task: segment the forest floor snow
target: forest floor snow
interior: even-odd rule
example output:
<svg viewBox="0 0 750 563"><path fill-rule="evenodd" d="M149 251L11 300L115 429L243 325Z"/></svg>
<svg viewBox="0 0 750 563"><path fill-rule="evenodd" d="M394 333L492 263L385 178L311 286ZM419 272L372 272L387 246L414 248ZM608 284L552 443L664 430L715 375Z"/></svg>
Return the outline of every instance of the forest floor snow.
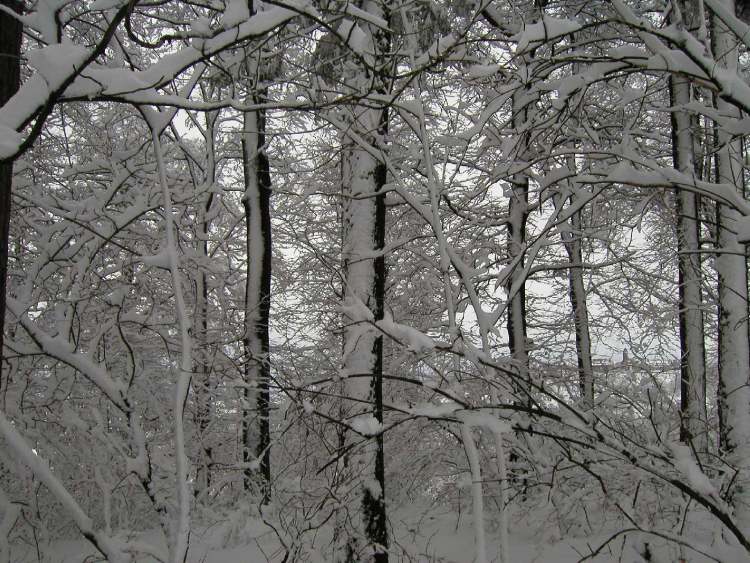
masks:
<svg viewBox="0 0 750 563"><path fill-rule="evenodd" d="M561 536L558 525L525 515L511 515L511 530L508 549L508 563L572 563L584 560L599 563L611 562L642 563L647 551L652 563L702 563L710 560L689 550L683 550L656 537L638 533L618 535L608 543L615 532L593 536ZM470 509L461 512L413 507L400 510L391 516L391 562L448 563L473 563L477 559ZM249 518L241 526L238 519L229 519L192 532L188 563L251 563L282 562L286 553L274 531L257 518ZM13 563L94 563L103 561L101 555L85 540L58 541L32 548L27 547L11 554ZM304 540L302 553L288 560L318 563L329 561L331 529L321 529L315 537ZM488 562L499 562L497 534L489 517L486 524ZM143 533L138 540L164 547L159 532ZM155 558L145 556L135 559L139 563L158 563ZM608 544L594 555L594 551L604 543Z"/></svg>

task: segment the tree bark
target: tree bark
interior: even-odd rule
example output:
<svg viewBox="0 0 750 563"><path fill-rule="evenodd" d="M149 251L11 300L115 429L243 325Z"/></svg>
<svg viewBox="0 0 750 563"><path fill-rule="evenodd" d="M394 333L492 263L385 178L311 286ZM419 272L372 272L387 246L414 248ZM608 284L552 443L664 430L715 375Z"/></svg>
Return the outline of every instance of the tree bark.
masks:
<svg viewBox="0 0 750 563"><path fill-rule="evenodd" d="M197 337L200 356L196 368L196 378L195 387L198 436L200 443L199 460L197 468L195 495L199 496L210 487L211 481L212 448L208 443L208 430L210 426L211 414L211 397L210 370L208 358L208 294L207 277L205 272L199 272L196 281L196 317L198 321L198 332ZM201 212L202 217L201 226L204 236L208 236L209 222L204 218L211 204L212 196L209 196L205 208ZM208 249L207 240L200 241L201 252L204 257L208 257Z"/></svg>
<svg viewBox="0 0 750 563"><path fill-rule="evenodd" d="M681 418L680 441L692 442L697 452L705 452L708 445L707 424L705 350L701 285L702 281L699 234L699 198L694 192L678 189L675 194L676 206L679 298L678 303L680 335L680 378L681 400L680 404ZM691 102L691 85L689 79L681 75L675 74L670 77L670 88L671 104L674 109L671 114L673 165L680 172L688 176L696 175L695 146L692 131L692 118L686 111L679 108ZM685 2L678 2L684 25L690 27L691 19Z"/></svg>
<svg viewBox="0 0 750 563"><path fill-rule="evenodd" d="M383 189L386 174L385 165L356 143L345 140L342 165L344 202L343 223L344 302L360 301L371 311L375 322L384 318L385 263L383 255L372 258L373 253L384 249L385 221L385 206ZM360 481L362 517L358 524L361 529L352 531L356 537L349 537L344 560L348 562L368 560L387 562L387 554L383 550L387 545L384 490L384 458L382 433L365 437L365 443L348 456L347 463L351 477ZM346 398L352 401L344 413L350 423L358 418L372 416L382 425L383 417L382 390L383 360L383 336L373 325L361 322L348 322L344 328L344 355L342 361L342 376L345 380ZM362 138L384 135L387 116L384 111L355 106L353 128ZM361 535L369 545L361 546L356 535ZM345 438L345 450L349 447L352 437ZM377 146L375 139L371 139L373 146Z"/></svg>
<svg viewBox="0 0 750 563"><path fill-rule="evenodd" d="M386 214L384 189L387 173L386 164L376 156L384 145L388 124L388 111L368 104L355 104L349 108L347 118L352 135L342 130L342 187L343 203L342 254L345 303L361 303L366 306L375 322L384 318L385 284L386 275L384 255ZM345 466L347 478L355 481L358 499L352 499L360 508L351 520L352 528L345 531L346 542L338 547L337 560L349 563L368 561L383 563L388 561L388 540L386 514L383 434L377 428L360 436L347 432L344 438ZM342 376L348 404L343 412L347 423L356 425L374 421L382 430L383 418L383 335L371 322L345 320L343 339ZM389 51L390 35L386 31L362 24L375 53L371 64L377 71L374 79L376 92L383 95L387 90L385 78L380 72L385 63L381 55ZM346 69L346 82L359 91L369 89L373 81L369 70L358 63L354 63ZM381 6L370 1L365 8L376 16L388 20Z"/></svg>
<svg viewBox="0 0 750 563"><path fill-rule="evenodd" d="M20 85L20 52L22 36L22 26L19 21L0 10L0 107L4 105L17 91ZM2 371L2 361L4 357L4 329L5 323L8 262L9 228L11 209L11 204L13 169L13 161L0 161L0 341L0 390L3 386ZM22 3L14 0L0 0L0 4L18 13L22 11Z"/></svg>
<svg viewBox="0 0 750 563"><path fill-rule="evenodd" d="M244 406L242 423L243 463L255 463L260 473L262 504L268 504L271 498L270 379L270 335L269 331L271 296L272 258L271 189L270 166L266 151L266 113L263 108L243 113L242 149L245 190L243 201L246 225L246 259L245 332L243 340L245 351L245 371ZM259 61L253 64L252 58L247 63L249 87L254 91L249 97L253 104L262 103L268 91L259 87ZM245 489L251 489L253 482L253 469L246 467L243 482ZM251 411L254 398L257 422L253 430ZM256 14L255 0L247 0L250 14ZM256 459L250 459L253 451Z"/></svg>
<svg viewBox="0 0 750 563"><path fill-rule="evenodd" d="M750 372L750 333L748 329L748 286L746 246L738 241L737 230L741 217L738 211L720 203L717 207L717 249L716 266L718 277L718 327L719 401L722 419L721 452L725 460L736 472L729 498L738 527L747 535L750 531L750 388L747 383ZM716 168L717 182L732 185L744 196L743 162L741 141L727 133L722 127L716 127ZM712 47L719 64L732 74L737 73L738 63L737 40L715 14L712 18ZM716 96L716 107L720 114L738 118L742 117L739 109ZM728 10L734 10L734 0L723 0Z"/></svg>
<svg viewBox="0 0 750 563"><path fill-rule="evenodd" d="M700 201L698 196L688 190L677 190L675 194L677 231L679 299L678 303L681 351L681 422L680 439L686 442L691 441L698 452L705 452L708 444L707 427L705 352L701 283L702 279L699 234L700 227L699 214ZM678 171L690 176L699 174L695 154L696 143L692 133L693 119L687 112L678 108L691 102L691 85L688 79L680 75L672 75L670 79L670 90L671 104L675 110L671 115L673 164ZM672 12L676 24L691 30L696 21L695 8L683 1L677 1Z"/></svg>
<svg viewBox="0 0 750 563"><path fill-rule="evenodd" d="M569 219L567 227L561 231L561 236L570 264L568 271L568 290L574 322L578 372L578 381L582 408L586 410L593 409L595 397L594 388L594 376L587 296L583 273L583 231L581 210L577 209ZM571 180L577 173L576 152L566 158L566 164L571 177L567 186L570 191L570 204L575 209L578 205L582 196L579 190L584 189ZM570 118L570 128L575 131L579 126L578 114L573 113ZM579 63L572 63L572 74L579 74ZM572 147L575 151L577 143L573 142Z"/></svg>
<svg viewBox="0 0 750 563"><path fill-rule="evenodd" d="M246 226L246 254L245 333L244 337L245 357L245 410L243 418L243 462L256 462L260 471L263 502L267 503L270 499L271 468L270 461L270 343L269 328L271 295L272 251L271 211L270 207L271 183L269 162L265 150L265 134L266 118L264 109L244 112L242 147L245 187L244 203ZM245 472L245 487L250 488L254 480L253 471L248 468ZM255 410L257 423L253 429L251 410ZM256 95L252 97L255 104L261 102L260 96Z"/></svg>
<svg viewBox="0 0 750 563"><path fill-rule="evenodd" d="M528 217L529 195L529 176L522 170L511 176L511 190L507 228L508 236L507 246L509 262L516 264L507 280L506 289L509 301L506 329L508 333L510 354L519 375L519 383L515 386L519 402L525 405L531 405L529 359L526 310L526 273L524 269L524 257L526 249L526 225ZM533 50L520 56L518 73L523 85L512 94L512 126L519 134L515 166L527 165L531 156L531 140L528 126L532 116L535 100L530 94L534 55ZM537 0L529 8L531 21L537 21L543 16L544 1Z"/></svg>
<svg viewBox="0 0 750 563"><path fill-rule="evenodd" d="M583 274L582 229L581 211L577 211L570 217L569 224L570 230L562 233L563 242L571 265L568 270L569 295L574 321L579 383L582 407L586 410L592 409L594 405L594 377L586 291ZM575 193L571 196L571 204L576 205L578 197ZM569 165L575 166L573 162Z"/></svg>
<svg viewBox="0 0 750 563"><path fill-rule="evenodd" d="M524 404L530 404L530 387L526 384L529 380L529 358L527 344L525 281L524 260L529 197L529 177L524 173L517 173L511 179L511 193L509 203L509 213L507 226L508 238L507 245L509 262L516 264L508 278L506 288L509 300L507 322L510 355L518 371L520 383L516 385L519 401ZM533 103L525 98L525 89L514 94L512 102L513 118L513 126L518 129L528 122L528 104ZM516 161L522 162L528 157L528 135L522 132Z"/></svg>
<svg viewBox="0 0 750 563"><path fill-rule="evenodd" d="M211 469L213 462L213 452L208 431L211 425L212 411L212 391L209 351L209 310L208 301L209 297L208 276L202 268L196 276L196 311L198 348L200 352L196 362L194 383L196 402L196 424L198 429L199 449L199 459L197 465L195 496L199 497L207 491L211 484ZM219 113L206 113L206 129L204 135L207 156L206 171L202 180L204 186L213 186L216 176L215 139L216 121ZM214 200L214 193L208 193L203 204L198 209L198 217L201 233L198 243L201 256L207 264L209 256L208 238L211 224L209 213Z"/></svg>

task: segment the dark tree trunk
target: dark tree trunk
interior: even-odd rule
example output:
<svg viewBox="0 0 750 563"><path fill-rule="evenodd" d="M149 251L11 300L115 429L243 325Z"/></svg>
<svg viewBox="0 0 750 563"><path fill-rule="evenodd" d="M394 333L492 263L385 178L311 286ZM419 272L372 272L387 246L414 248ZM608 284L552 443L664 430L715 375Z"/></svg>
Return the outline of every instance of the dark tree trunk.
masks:
<svg viewBox="0 0 750 563"><path fill-rule="evenodd" d="M570 231L563 233L563 242L571 264L568 272L569 280L569 296L574 317L575 335L581 404L587 410L594 408L594 377L589 326L589 318L583 272L582 229L581 210L574 213L570 219ZM578 198L575 194L571 197L571 202L574 206Z"/></svg>
<svg viewBox="0 0 750 563"><path fill-rule="evenodd" d="M22 26L19 21L4 12L0 11L0 106L4 105L16 92L20 85L20 51L22 35ZM6 305L6 294L8 267L9 224L10 220L13 167L13 161L0 161L0 314L0 375L2 370L2 360L4 356L4 332ZM22 4L13 0L0 0L0 4L17 12L21 12ZM2 377L0 376L0 388L2 388Z"/></svg>
<svg viewBox="0 0 750 563"><path fill-rule="evenodd" d="M384 319L386 274L385 255L386 208L384 188L387 180L387 165L342 131L342 261L344 302L358 301L368 308L375 322ZM343 442L346 486L355 496L348 502L354 513L346 516L342 512L337 515L334 561L345 563L387 563L389 559L385 493L385 471L384 440L382 432L354 438L363 442L349 451L352 440L351 432L345 432ZM353 322L344 317L342 369L346 399L341 412L343 418L350 422L358 418L373 418L383 427L383 333L370 323ZM363 30L371 36L375 46L374 71L355 63L345 69L345 82L361 87L368 86L383 97L390 90L386 56L391 52L391 37L388 31L367 24ZM368 103L356 103L347 109L347 118L354 133L378 151L386 144L389 118L388 108L377 109ZM386 5L370 3L367 10L389 22L390 18ZM367 377L345 377L354 374Z"/></svg>
<svg viewBox="0 0 750 563"><path fill-rule="evenodd" d="M517 260L516 266L509 278L507 289L510 301L508 307L507 328L510 353L518 372L520 381L516 386L519 401L527 406L530 402L529 371L529 358L527 346L526 302L525 293L525 276L523 255L525 251L526 225L528 214L528 176L522 175L512 179L513 185L510 203L508 225L508 254L511 261Z"/></svg>
<svg viewBox="0 0 750 563"><path fill-rule="evenodd" d="M704 329L701 286L702 282L699 235L699 199L697 195L686 190L678 190L675 195L676 203L679 292L678 304L681 352L681 417L680 440L686 442L692 441L697 451L704 452L707 448L707 421ZM676 169L689 176L696 172L691 117L686 111L675 111L671 114L673 163ZM671 106L675 107L688 104L691 98L689 80L676 75L670 79Z"/></svg>
<svg viewBox="0 0 750 563"><path fill-rule="evenodd" d="M375 322L384 319L386 269L384 256L386 211L384 188L387 176L386 164L342 132L342 191L343 199L342 254L345 302L358 301L368 308ZM384 441L381 431L369 436L355 449L345 454L347 487L352 481L359 482L349 505L360 504L360 512L351 518L337 517L337 535L340 539L336 546L335 560L343 563L368 562L386 563L389 559L385 495ZM367 377L347 377L343 382L347 400L341 414L349 420L371 416L383 425L383 334L371 324L351 321L345 318L342 369L344 375L359 374ZM373 147L380 148L386 142L389 117L387 109L376 109L364 104L355 104L346 112L352 130ZM379 54L389 53L390 37L388 31L367 29L372 35ZM353 84L371 82L367 69L351 66L349 78ZM378 94L384 94L388 91L385 73L376 73ZM350 432L344 435L344 451L352 441ZM375 59L382 65L384 59L379 56ZM387 14L377 14L388 19Z"/></svg>
<svg viewBox="0 0 750 563"><path fill-rule="evenodd" d="M265 147L266 113L262 108L243 114L243 126L242 147L245 190L243 201L246 224L246 261L245 326L244 342L245 354L245 407L242 420L243 462L249 462L254 441L254 452L261 478L262 501L265 505L270 502L271 495L270 426L270 337L269 332L272 266L271 187L270 166ZM258 87L261 59L253 65L248 59L248 82L253 91L249 96L254 105L265 101L267 91ZM251 405L254 394L257 423L254 431L251 424ZM251 470L245 469L244 488L250 488L253 478ZM247 0L250 14L256 14L254 0Z"/></svg>
<svg viewBox="0 0 750 563"><path fill-rule="evenodd" d="M387 547L388 543L385 501L385 475L383 434L379 433L375 438L376 442L375 478L380 487L380 495L376 498L369 489L364 492L363 508L366 518L366 531L369 540L374 544ZM378 163L375 169L375 179L376 185L374 239L376 251L382 251L385 246L385 230L386 216L385 195L382 191L387 179L387 171L385 163ZM375 339L373 353L375 360L372 379L373 415L382 425L383 421L383 334L378 334ZM381 321L384 317L385 287L386 277L385 256L380 252L374 262L374 289L375 303L374 318ZM385 563L389 560L387 552L377 552L373 560L378 563ZM387 109L382 112L381 128L383 137L387 130L388 116Z"/></svg>
<svg viewBox="0 0 750 563"><path fill-rule="evenodd" d="M197 307L196 316L198 320L198 338L200 353L196 367L194 381L196 401L196 413L200 450L194 494L198 497L210 488L211 483L212 451L208 435L211 419L212 404L211 373L209 357L208 332L208 299L209 295L208 286L208 277L204 271L199 273L196 282L196 295ZM210 226L210 221L206 219L213 201L213 194L209 194L202 212L202 227L203 239L200 244L202 256L207 258L209 254L208 237Z"/></svg>
<svg viewBox="0 0 750 563"><path fill-rule="evenodd" d="M246 244L247 268L247 279L245 301L245 383L254 387L245 387L245 399L249 408L254 398L257 423L253 429L250 412L245 412L243 418L243 460L249 463L252 450L259 465L263 491L263 503L270 501L271 468L270 463L270 349L269 326L270 315L272 260L271 210L270 206L271 190L270 166L265 150L265 113L262 109L245 113L243 140L243 161L245 177L245 195L243 199L247 232ZM253 479L251 470L246 470L245 486L250 487ZM260 102L260 97L256 95L253 100L255 104Z"/></svg>

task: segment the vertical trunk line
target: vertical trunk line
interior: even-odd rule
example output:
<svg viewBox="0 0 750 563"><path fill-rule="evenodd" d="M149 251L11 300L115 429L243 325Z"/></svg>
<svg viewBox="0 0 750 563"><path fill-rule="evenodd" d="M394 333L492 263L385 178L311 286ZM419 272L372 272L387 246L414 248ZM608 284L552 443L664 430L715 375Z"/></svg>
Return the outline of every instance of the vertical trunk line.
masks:
<svg viewBox="0 0 750 563"><path fill-rule="evenodd" d="M255 385L255 406L257 413L256 442L254 452L261 479L261 503L268 504L271 498L270 379L270 336L269 331L271 296L272 258L271 193L270 165L265 148L266 140L266 113L264 109L257 109L243 114L243 130L242 147L245 190L243 201L246 223L246 255L245 332L243 340L245 351L245 377L243 423L243 462L248 463L252 449L253 433L250 427L250 406L253 397L249 385ZM248 81L254 92L249 96L255 105L265 101L267 90L259 87L260 78L258 70L263 66L262 52L258 52L258 64L248 64ZM243 482L246 490L252 487L252 471L246 467ZM250 15L256 13L254 0L248 0L247 4Z"/></svg>
<svg viewBox="0 0 750 563"><path fill-rule="evenodd" d="M196 498L206 496L211 485L211 473L213 465L213 449L208 440L208 430L211 426L212 402L211 368L209 358L209 311L208 302L209 294L208 277L202 268L196 280L196 307L199 317L199 338L201 354L199 364L196 368L196 374L200 374L199 384L195 385L198 421L200 457L196 478ZM207 162L203 182L203 186L213 186L216 179L215 136L218 113L214 112L205 114L206 126L204 137L207 153ZM209 192L202 207L198 207L202 236L199 245L202 256L206 261L209 257L209 247L208 240L211 224L210 213L214 200L214 192Z"/></svg>
<svg viewBox="0 0 750 563"><path fill-rule="evenodd" d="M680 388L681 392L680 409L681 416L680 441L692 442L697 452L705 452L708 446L707 425L705 352L701 285L702 281L699 234L699 200L697 195L686 190L677 189L675 195L676 204L678 267L678 308L680 335ZM684 77L675 75L670 77L670 103L674 109L671 115L673 165L679 171L689 176L696 174L695 147L692 131L692 118L681 107L691 102L690 81ZM681 25L690 26L691 21L684 2L679 2L682 18Z"/></svg>
<svg viewBox="0 0 750 563"><path fill-rule="evenodd" d="M382 251L385 247L385 226L386 216L385 195L382 191L387 179L387 167L382 161L375 165L374 175L375 185L375 208L374 247L378 254L374 261L374 292L375 302L374 317L376 321L384 319L385 288L386 278L385 256ZM375 438L376 444L376 454L374 474L380 490L379 498L375 498L369 489L366 489L363 501L367 520L366 528L368 537L374 544L387 548L388 542L385 503L385 473L384 440L383 433L378 433ZM375 338L373 353L375 358L372 381L373 414L382 426L383 420L383 335L379 332ZM379 128L381 138L387 132L388 110L384 109L381 113ZM388 552L377 550L373 561L384 563L388 561Z"/></svg>
<svg viewBox="0 0 750 563"><path fill-rule="evenodd" d="M261 342L262 361L257 402L259 417L259 439L255 455L260 461L260 470L264 485L264 503L268 503L270 499L271 469L270 450L271 446L270 427L270 323L272 264L271 188L270 165L265 148L266 115L264 110L259 110L257 120L259 125L258 134L258 176L261 229L263 241L263 255L261 277L260 313L257 336Z"/></svg>
<svg viewBox="0 0 750 563"><path fill-rule="evenodd" d="M343 292L345 302L358 301L369 309L375 322L384 318L386 271L384 254L386 209L384 188L387 177L386 163L374 154L383 148L388 126L388 108L375 109L368 104L356 102L348 108L348 118L353 136L342 130L342 176L343 222L342 245ZM367 561L387 563L389 556L385 496L385 472L384 439L381 431L367 436L354 448L349 449L350 432L343 436L344 459L341 464L347 477L357 483L352 501L358 505L352 518L345 519L354 525L344 531L343 519L339 524L336 560L348 563ZM346 397L353 402L342 408L342 416L349 420L371 416L383 427L383 335L373 324L344 320L342 374ZM373 89L380 95L388 91L384 54L390 51L390 33L364 24L363 29L372 45L373 57L369 68L356 61L346 61L343 68L346 80L358 94ZM360 7L388 21L389 15L383 5L372 1Z"/></svg>
<svg viewBox="0 0 750 563"><path fill-rule="evenodd" d="M569 179L568 186L571 194L570 199L570 204L575 210L569 221L569 230L561 231L561 237L571 265L568 271L568 289L574 323L578 371L578 382L583 410L593 409L595 404L594 375L586 289L583 274L583 225L581 209L576 208L581 197L578 190L582 189ZM566 157L566 164L570 173L577 174L576 154ZM577 129L579 125L578 115L571 114L571 129ZM579 63L572 63L572 73L577 74L579 70ZM577 149L577 143L573 142L572 149ZM571 34L571 43L575 38Z"/></svg>
<svg viewBox="0 0 750 563"><path fill-rule="evenodd" d="M8 265L9 228L12 202L13 161L0 160L0 238L0 295L0 390L4 389L3 384L2 372L4 356L4 335ZM22 26L19 21L4 12L0 11L0 106L4 105L17 91L20 85L20 51L22 35ZM0 4L18 13L22 11L22 3L15 0L0 0Z"/></svg>
<svg viewBox="0 0 750 563"><path fill-rule="evenodd" d="M747 381L750 374L750 333L748 329L748 286L746 246L737 239L736 226L742 218L738 211L726 205L717 204L717 240L719 252L716 258L716 268L718 276L718 298L719 398L722 420L721 452L725 460L734 469L733 486L729 494L729 501L733 509L737 526L746 537L750 530L750 392ZM716 171L718 182L735 186L740 196L745 194L742 166L742 144L721 128L716 127ZM738 66L737 39L714 13L712 17L712 47L719 64L729 72L736 73ZM715 103L720 114L740 118L741 114L735 106L716 96ZM724 7L734 14L734 0L723 0Z"/></svg>
<svg viewBox="0 0 750 563"><path fill-rule="evenodd" d="M170 545L170 563L183 563L187 557L190 533L190 514L191 502L189 475L190 463L186 453L186 436L184 422L184 410L189 395L193 364L192 359L192 343L189 329L190 325L182 287L182 277L179 269L176 240L172 201L160 139L160 132L154 123L156 119L154 113L144 113L151 129L154 150L163 197L163 204L165 216L166 249L175 297L175 309L179 328L181 345L180 364L175 395L175 453L177 500L177 521L175 525L172 545Z"/></svg>
<svg viewBox="0 0 750 563"><path fill-rule="evenodd" d="M270 461L270 338L269 333L272 263L271 191L270 163L265 152L265 113L262 109L245 113L242 144L245 181L245 194L243 201L246 224L247 279L245 301L245 388L244 397L246 404L243 420L243 462L256 463L260 472L263 504L270 501L271 466ZM250 412L253 399L257 417L257 427L254 433L250 423ZM251 488L253 478L251 469L245 468L245 489ZM262 93L256 93L252 99L255 104L260 102Z"/></svg>
<svg viewBox="0 0 750 563"><path fill-rule="evenodd" d="M580 209L571 216L570 221L571 232L567 236L563 232L563 242L571 264L568 272L569 282L569 296L574 319L579 385L583 407L587 410L594 408L594 378L589 327L589 318L583 274L583 256L581 239L582 233L582 223ZM577 195L571 196L571 204L576 205Z"/></svg>

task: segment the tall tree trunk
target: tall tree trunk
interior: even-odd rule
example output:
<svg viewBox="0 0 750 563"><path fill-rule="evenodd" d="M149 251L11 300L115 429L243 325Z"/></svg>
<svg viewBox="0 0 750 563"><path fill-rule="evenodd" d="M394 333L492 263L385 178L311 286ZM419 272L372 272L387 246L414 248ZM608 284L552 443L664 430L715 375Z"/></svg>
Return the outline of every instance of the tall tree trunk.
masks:
<svg viewBox="0 0 750 563"><path fill-rule="evenodd" d="M266 151L266 113L263 108L243 113L242 149L245 190L243 201L246 224L246 259L245 332L243 342L245 350L245 379L244 398L245 404L242 421L243 461L256 463L260 473L262 503L267 504L271 499L270 424L270 339L269 326L270 316L272 263L271 190L270 166ZM254 105L264 101L268 91L259 87L259 72L263 63L260 50L256 62L250 57L247 62L248 82L253 93L247 97ZM248 467L244 472L244 488L251 489L254 480L253 470ZM254 0L247 0L249 14L254 15L257 10ZM255 402L256 424L252 424L253 398ZM255 459L250 458L253 451Z"/></svg>
<svg viewBox="0 0 750 563"><path fill-rule="evenodd" d="M199 460L197 464L195 495L199 496L210 488L211 480L212 449L208 442L208 433L211 417L211 397L210 370L208 354L208 292L207 277L205 272L199 272L196 281L196 318L198 322L197 333L199 356L195 372L197 381L194 382L196 399L196 419L199 442ZM201 222L202 226L203 236L207 236L209 224L205 219L205 215L210 207L212 198L209 196L205 209L200 212L204 218ZM204 240L200 244L203 257L208 257L208 242Z"/></svg>
<svg viewBox="0 0 750 563"><path fill-rule="evenodd" d="M20 51L22 36L22 26L19 21L0 10L0 108L16 93L20 85ZM13 162L0 160L0 390L3 386L2 369L6 304L7 269L13 169ZM18 13L22 11L22 3L14 0L0 0L0 4Z"/></svg>
<svg viewBox="0 0 750 563"><path fill-rule="evenodd" d="M507 246L509 262L516 264L508 278L506 288L509 298L507 322L506 328L508 333L510 354L519 375L519 382L516 386L519 401L526 405L530 402L529 371L529 358L527 346L527 337L525 283L524 259L526 238L526 226L528 215L529 191L529 176L522 172L512 175L507 228L508 236ZM518 130L527 123L529 115L528 106L530 102L526 97L526 88L513 94L512 106L513 114L513 126ZM527 133L521 133L517 158L518 164L523 162L528 158L529 139Z"/></svg>
<svg viewBox="0 0 750 563"><path fill-rule="evenodd" d="M569 258L570 266L568 270L569 294L574 321L579 383L582 407L587 410L592 409L594 405L594 378L589 325L589 317L583 271L582 232L581 210L572 215L569 221L569 231L563 231L562 236L565 248ZM571 204L576 207L579 197L575 191L571 197ZM569 166L576 166L573 161Z"/></svg>
<svg viewBox="0 0 750 563"><path fill-rule="evenodd" d="M507 280L506 290L509 298L507 323L510 355L519 375L519 382L516 386L520 402L527 405L531 403L530 388L529 353L528 349L526 307L526 273L524 269L524 257L526 249L526 225L528 217L529 193L529 175L523 170L514 174L511 178L511 190L507 228L508 234L507 248L509 261L516 264ZM512 94L512 125L519 135L515 167L528 165L531 158L531 140L529 128L536 102L530 92L533 70L534 50L520 56L518 73L523 85ZM529 6L531 24L540 19L543 13L544 0L535 0L533 6Z"/></svg>
<svg viewBox="0 0 750 563"><path fill-rule="evenodd" d="M172 208L172 199L160 137L157 114L148 108L141 108L143 113L149 124L152 134L153 145L162 192L165 223L166 252L175 298L175 311L180 338L180 361L175 395L174 412L174 450L176 485L176 516L173 527L169 558L170 563L183 563L187 556L190 536L191 485L190 474L191 465L186 453L188 437L185 432L184 411L189 394L193 370L191 319L188 313L182 288L182 275L179 265L176 229Z"/></svg>
<svg viewBox="0 0 750 563"><path fill-rule="evenodd" d="M735 471L730 499L737 525L747 535L750 531L750 389L748 385L750 373L750 333L748 329L748 283L745 245L739 242L736 235L741 217L737 210L720 203L717 207L717 248L716 266L718 277L719 402L721 407L722 424L721 447L725 460ZM741 141L731 136L721 127L716 127L716 170L718 182L734 186L744 196L743 162ZM712 16L712 47L720 65L732 73L737 73L738 61L737 40L717 16ZM718 114L737 118L741 117L739 109L717 96L716 103ZM734 0L724 0L724 4L730 11L734 9Z"/></svg>
<svg viewBox="0 0 750 563"><path fill-rule="evenodd" d="M507 329L510 355L519 377L514 384L514 403L525 406L531 406L531 380L527 333L526 300L526 274L524 266L526 249L526 226L528 218L529 194L529 177L524 169L513 174L510 179L511 186L507 226L507 249L509 262L514 265L506 283L508 298L506 331ZM516 157L514 164L516 168L529 165L531 144L529 127L536 99L529 94L534 56L533 49L530 53L524 53L518 60L519 67L517 73L522 83L514 92L512 98L512 125L518 136ZM539 0L535 0L530 15L530 24L541 17L543 3ZM515 466L519 461L518 448L513 447L509 453L509 462ZM527 480L511 478L522 487L522 499L526 496ZM516 439L525 439L517 431Z"/></svg>
<svg viewBox="0 0 750 563"><path fill-rule="evenodd" d="M337 560L349 563L368 561L383 563L388 561L388 540L386 514L383 436L380 431L383 423L383 335L370 322L355 322L345 319L343 339L342 375L347 403L343 413L350 425L372 429L356 435L348 432L344 438L346 475L355 481L357 498L352 501L360 506L351 519L352 528L344 531L346 542L338 547ZM377 156L383 146L387 131L388 109L378 109L369 104L355 104L349 108L347 119L351 133L342 130L342 170L343 226L342 254L345 303L363 303L376 322L384 318L385 280L385 259L382 253L385 245L385 222L386 216L384 187L387 175L385 163ZM390 36L387 32L365 23L360 23L375 54L369 64L377 70L374 79L376 93L383 94L387 91L382 54L389 52ZM345 82L358 92L368 91L373 82L371 72L359 62L347 62ZM373 15L387 20L386 9L374 2L368 2L363 7Z"/></svg>
<svg viewBox="0 0 750 563"><path fill-rule="evenodd" d="M208 490L211 484L211 470L213 453L209 438L209 432L212 409L212 391L208 332L209 320L208 300L209 296L208 277L205 270L201 269L196 278L196 311L198 348L200 352L196 362L194 383L196 400L196 414L199 444L199 457L197 469L195 494L197 498ZM215 181L216 170L215 153L215 126L218 113L206 113L206 129L204 134L207 156L206 170L203 180L203 186L212 186ZM208 193L204 204L198 208L198 217L201 233L199 240L199 250L203 259L207 262L209 255L208 237L211 223L208 217L214 198L214 193Z"/></svg>
<svg viewBox="0 0 750 563"><path fill-rule="evenodd" d="M343 219L344 229L343 250L345 303L362 302L370 311L375 321L382 320L384 315L385 266L383 255L372 258L374 252L384 249L385 205L382 189L385 183L385 166L365 149L348 140L344 140L342 169L344 202ZM383 417L382 392L383 357L383 336L371 323L348 322L344 328L344 353L342 361L342 376L345 380L346 398L351 401L344 413L350 423L365 422L372 417L382 425ZM372 436L364 435L364 444L355 448L347 459L351 477L360 480L362 517L354 534L363 536L368 545L362 547L360 538L349 537L345 561L387 561L387 554L380 549L388 544L385 519L383 438L381 433L375 431ZM361 138L369 139L372 146L378 146L373 136L382 137L386 118L383 111L355 106L352 111L353 129ZM346 436L344 449L348 449L350 442L361 437Z"/></svg>
<svg viewBox="0 0 750 563"><path fill-rule="evenodd" d="M195 279L195 298L196 352L193 382L195 397L195 425L198 431L198 449L194 493L196 498L204 500L211 483L211 468L213 464L213 450L210 439L213 392L211 381L211 367L208 332L209 318L208 299L209 295L208 276L202 267L197 273ZM203 190L212 186L216 180L216 123L220 112L206 112L206 127L203 134L206 151L206 163L204 171L194 167L190 168L194 184L201 186ZM209 216L214 199L214 193L209 190L204 199L197 207L196 213L199 232L196 236L199 253L206 264L209 256L208 235L211 228L211 220Z"/></svg>
<svg viewBox="0 0 750 563"><path fill-rule="evenodd" d="M701 285L702 281L699 234L699 197L693 192L678 189L675 194L676 204L679 298L678 302L681 356L680 368L681 380L681 418L680 439L685 442L692 441L696 451L705 452L708 446L707 425L705 352ZM688 78L674 73L670 78L671 106L675 108L671 115L673 166L688 177L696 174L695 143L692 132L692 117L682 108L691 102L691 85ZM686 2L679 1L674 12L683 16L677 23L690 29L695 21L695 9Z"/></svg>
<svg viewBox="0 0 750 563"><path fill-rule="evenodd" d="M574 322L578 372L578 381L582 407L586 410L594 409L594 376L586 290L583 273L583 234L581 210L577 208L582 198L581 189L574 181L568 180L568 187L570 194L570 204L575 210L568 222L568 228L562 230L561 235L570 263L568 271L568 290ZM566 164L572 179L577 173L576 152L566 157ZM572 114L570 120L571 130L577 130L579 126L578 115ZM572 63L572 73L576 76L579 72L579 63ZM575 151L576 143L572 142L572 147ZM575 37L571 36L571 42Z"/></svg>
<svg viewBox="0 0 750 563"><path fill-rule="evenodd" d="M266 118L264 109L244 112L242 147L245 187L243 201L246 223L246 269L247 275L245 301L245 410L243 418L243 461L252 462L251 452L253 452L260 471L263 502L267 503L270 499L271 468L270 463L270 367L269 354L270 348L269 325L270 314L272 259L271 211L270 207L271 183L269 162L265 150L265 134ZM250 488L254 479L252 470L245 469L245 488ZM262 92L253 96L253 104L261 101ZM252 424L252 409L256 414L257 424Z"/></svg>

